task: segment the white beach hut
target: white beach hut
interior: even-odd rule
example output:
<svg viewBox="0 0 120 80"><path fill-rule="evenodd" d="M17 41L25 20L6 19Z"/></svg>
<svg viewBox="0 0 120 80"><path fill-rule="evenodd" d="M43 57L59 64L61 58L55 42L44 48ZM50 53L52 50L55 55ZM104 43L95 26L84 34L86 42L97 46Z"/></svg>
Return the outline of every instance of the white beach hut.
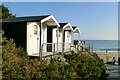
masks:
<svg viewBox="0 0 120 80"><path fill-rule="evenodd" d="M76 33L77 35L76 34L77 38L77 43L75 40L74 41L72 37L72 43L73 45L71 46L78 46L80 42L80 36L81 32L79 28L76 26L72 26L73 30L73 32L72 36L73 38ZM71 49L74 50L74 48Z"/></svg>
<svg viewBox="0 0 120 80"><path fill-rule="evenodd" d="M59 23L60 25L59 29L60 31L61 36L62 34L62 38L60 38L60 39L63 44L63 46L62 47L64 51L70 51L71 50L72 36L73 29L71 24L69 23Z"/></svg>
<svg viewBox="0 0 120 80"><path fill-rule="evenodd" d="M44 16L35 16L19 17L11 19L7 19L3 20L2 25L2 29L5 33L4 36L6 36L8 38L13 38L17 45L23 47L30 57L31 56L37 56L41 57L42 56L41 52L43 51L41 50L47 51L51 51L52 48L50 48L52 44L45 44L48 43L57 43L58 45L58 38L57 36L55 41L53 37L54 32L53 34L54 29L53 31L54 28L57 29L57 33L58 31L58 27L60 27L60 26L56 19L51 15L46 15ZM43 50L43 46L45 46L44 48Z"/></svg>
<svg viewBox="0 0 120 80"><path fill-rule="evenodd" d="M39 56L41 59L43 55L44 56L55 54L54 53L70 51L71 50L71 46L73 41L72 36L73 33L78 33L78 39L79 41L80 31L78 27L71 27L73 26L69 23L58 23L56 19L51 15L45 15L43 16L33 16L19 17L15 18L5 19L2 21L2 29L4 32L4 36L8 38L8 39L12 38L17 45L17 46L21 46L28 54L30 56Z"/></svg>

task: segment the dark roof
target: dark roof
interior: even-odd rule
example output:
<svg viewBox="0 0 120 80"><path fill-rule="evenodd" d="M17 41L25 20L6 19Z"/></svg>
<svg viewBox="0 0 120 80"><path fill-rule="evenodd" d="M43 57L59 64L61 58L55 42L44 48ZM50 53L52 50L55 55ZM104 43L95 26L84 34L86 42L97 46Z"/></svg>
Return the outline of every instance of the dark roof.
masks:
<svg viewBox="0 0 120 80"><path fill-rule="evenodd" d="M60 28L62 28L67 24L69 23L58 23L60 24Z"/></svg>
<svg viewBox="0 0 120 80"><path fill-rule="evenodd" d="M73 30L78 26L72 26Z"/></svg>
<svg viewBox="0 0 120 80"><path fill-rule="evenodd" d="M28 22L35 21L39 21L51 15L44 15L42 16L32 16L20 17L13 18L5 19L2 20L2 23L15 22L26 22L30 21Z"/></svg>

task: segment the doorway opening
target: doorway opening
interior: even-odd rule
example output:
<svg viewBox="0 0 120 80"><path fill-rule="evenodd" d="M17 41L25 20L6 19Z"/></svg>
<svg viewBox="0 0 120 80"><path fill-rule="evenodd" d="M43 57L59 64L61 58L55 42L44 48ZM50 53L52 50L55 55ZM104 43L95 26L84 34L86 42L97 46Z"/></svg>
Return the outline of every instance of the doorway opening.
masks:
<svg viewBox="0 0 120 80"><path fill-rule="evenodd" d="M47 45L47 52L52 52L52 41L53 43L52 38L52 31L53 31L52 27L47 27L47 43L50 43L48 44Z"/></svg>

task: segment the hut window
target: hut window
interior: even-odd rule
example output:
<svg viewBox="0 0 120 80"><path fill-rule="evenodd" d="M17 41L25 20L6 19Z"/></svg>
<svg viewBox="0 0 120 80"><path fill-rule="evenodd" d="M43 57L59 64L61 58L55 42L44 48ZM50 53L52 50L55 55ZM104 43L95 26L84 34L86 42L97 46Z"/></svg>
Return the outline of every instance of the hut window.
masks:
<svg viewBox="0 0 120 80"><path fill-rule="evenodd" d="M70 38L70 32L67 32L67 37Z"/></svg>
<svg viewBox="0 0 120 80"><path fill-rule="evenodd" d="M37 35L38 33L38 26L36 25L34 25L34 34Z"/></svg>
<svg viewBox="0 0 120 80"><path fill-rule="evenodd" d="M61 34L60 33L60 29L59 32L59 38Z"/></svg>
<svg viewBox="0 0 120 80"><path fill-rule="evenodd" d="M60 32L59 30L58 37L60 37ZM57 36L57 29L56 31L56 38Z"/></svg>

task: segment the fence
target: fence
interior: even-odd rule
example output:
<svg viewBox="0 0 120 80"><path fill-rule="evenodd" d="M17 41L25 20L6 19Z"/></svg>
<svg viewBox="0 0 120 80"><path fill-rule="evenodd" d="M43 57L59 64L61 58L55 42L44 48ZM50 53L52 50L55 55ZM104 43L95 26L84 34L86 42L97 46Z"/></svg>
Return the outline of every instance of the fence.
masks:
<svg viewBox="0 0 120 80"><path fill-rule="evenodd" d="M80 44L76 45L76 49L77 48L82 52L86 52L84 51L89 52L93 52L93 45L89 44L78 43Z"/></svg>
<svg viewBox="0 0 120 80"><path fill-rule="evenodd" d="M55 43L44 43L42 46L42 53L41 51L42 56L55 55L58 53L63 53L68 51L75 50L76 47L77 49L78 47L79 51L83 52L87 51L85 52L93 52L93 46L89 44L84 44L80 43L77 45L73 45L70 43L57 43L59 44Z"/></svg>
<svg viewBox="0 0 120 80"><path fill-rule="evenodd" d="M62 52L71 51L71 44L69 43L57 43L59 44L55 43L44 43L42 46L42 56L53 55L54 55L61 52L62 54Z"/></svg>

